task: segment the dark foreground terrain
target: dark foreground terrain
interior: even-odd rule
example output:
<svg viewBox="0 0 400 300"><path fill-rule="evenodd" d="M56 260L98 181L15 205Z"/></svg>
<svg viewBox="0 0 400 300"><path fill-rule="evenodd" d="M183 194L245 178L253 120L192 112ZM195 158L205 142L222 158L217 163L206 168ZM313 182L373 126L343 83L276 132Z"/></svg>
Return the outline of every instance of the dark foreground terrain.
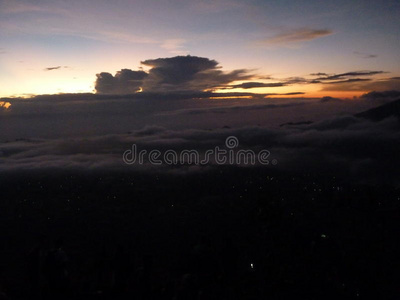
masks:
<svg viewBox="0 0 400 300"><path fill-rule="evenodd" d="M400 292L399 212L400 190L392 187L355 185L330 176L323 177L310 174L278 174L267 169L222 167L215 171L189 175L147 175L135 173L63 172L12 174L2 175L0 179L0 238L0 299L398 299Z"/></svg>

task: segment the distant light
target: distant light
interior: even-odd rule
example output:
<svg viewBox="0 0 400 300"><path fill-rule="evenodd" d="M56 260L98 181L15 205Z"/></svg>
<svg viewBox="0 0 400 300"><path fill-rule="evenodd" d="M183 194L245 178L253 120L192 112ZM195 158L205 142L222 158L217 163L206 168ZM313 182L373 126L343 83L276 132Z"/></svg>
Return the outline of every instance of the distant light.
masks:
<svg viewBox="0 0 400 300"><path fill-rule="evenodd" d="M0 101L0 107L3 107L7 110L10 106L11 108L11 103L10 102Z"/></svg>
<svg viewBox="0 0 400 300"><path fill-rule="evenodd" d="M252 264L251 262L250 266L253 270L254 267L253 262Z"/></svg>

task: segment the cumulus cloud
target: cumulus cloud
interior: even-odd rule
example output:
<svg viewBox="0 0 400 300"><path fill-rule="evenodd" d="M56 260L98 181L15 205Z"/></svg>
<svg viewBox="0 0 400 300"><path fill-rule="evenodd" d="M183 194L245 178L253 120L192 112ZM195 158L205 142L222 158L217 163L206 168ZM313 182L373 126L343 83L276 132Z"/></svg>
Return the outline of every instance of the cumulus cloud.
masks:
<svg viewBox="0 0 400 300"><path fill-rule="evenodd" d="M148 90L153 91L197 91L212 90L218 87L224 86L234 81L251 79L253 75L249 74L248 70L242 69L226 72L222 71L215 60L211 60L207 58L192 56L176 56L178 57L153 59L142 61L143 65L151 67L148 78L144 83L144 91Z"/></svg>
<svg viewBox="0 0 400 300"><path fill-rule="evenodd" d="M192 56L178 56L170 58L165 58L151 59L140 62L146 66L151 67L149 74L151 76L150 80L162 84L178 85L192 81L198 73L215 69L218 64L215 60L211 60L207 58Z"/></svg>
<svg viewBox="0 0 400 300"><path fill-rule="evenodd" d="M127 94L136 92L142 90L145 92L195 92L210 91L220 87L224 87L235 81L251 79L254 75L250 74L249 70L241 69L228 72L224 72L215 60L211 60L207 58L192 56L179 56L168 58L149 59L141 62L144 66L150 67L148 73L141 71L134 71L127 69L120 70L115 76L104 72L97 75L95 87L98 93L113 94Z"/></svg>
<svg viewBox="0 0 400 300"><path fill-rule="evenodd" d="M302 28L298 29L285 31L279 33L274 36L258 42L259 45L270 46L279 46L288 47L300 44L300 43L309 41L331 35L334 31L327 29L319 29Z"/></svg>
<svg viewBox="0 0 400 300"><path fill-rule="evenodd" d="M105 72L96 75L97 79L95 84L95 88L98 93L103 94L129 94L134 93L140 90L144 79L149 75L143 71L133 71L129 69L122 69L115 74L115 76L109 73Z"/></svg>

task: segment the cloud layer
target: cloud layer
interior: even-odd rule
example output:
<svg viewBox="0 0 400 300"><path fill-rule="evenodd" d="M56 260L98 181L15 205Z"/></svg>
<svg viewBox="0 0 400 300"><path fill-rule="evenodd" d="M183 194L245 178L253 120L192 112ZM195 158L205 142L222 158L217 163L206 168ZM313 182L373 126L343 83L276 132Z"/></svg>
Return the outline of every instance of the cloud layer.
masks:
<svg viewBox="0 0 400 300"><path fill-rule="evenodd" d="M139 165L125 165L122 160L122 154L135 144L138 150L158 150L162 153L170 149L178 152L184 150L195 150L204 155L207 150L225 146L225 139L229 136L236 136L239 141L239 149L251 149L256 152L266 148L271 154L270 158L279 161L273 168L287 172L304 172L329 175L341 175L353 181L392 184L398 183L399 176L398 172L390 172L392 166L398 159L400 128L399 120L389 116L379 122L375 122L350 115L345 115L318 122L287 125L278 129L259 126L228 127L211 130L197 129L187 129L175 130L157 126L148 126L130 133L65 139L35 139L21 140L0 144L0 171L17 171L29 169L70 169L74 170L113 169L149 172L190 172L191 168L204 173L217 166L212 160L207 166L196 166L178 165L172 168L168 165L154 166L147 161Z"/></svg>

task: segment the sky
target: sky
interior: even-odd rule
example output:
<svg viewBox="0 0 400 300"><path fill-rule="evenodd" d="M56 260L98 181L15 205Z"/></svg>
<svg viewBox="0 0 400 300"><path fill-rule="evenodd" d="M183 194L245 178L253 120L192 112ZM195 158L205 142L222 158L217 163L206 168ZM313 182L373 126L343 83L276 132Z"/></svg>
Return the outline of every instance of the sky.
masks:
<svg viewBox="0 0 400 300"><path fill-rule="evenodd" d="M108 93L124 94L146 91L150 92L193 91L234 92L268 93L283 97L289 97L291 93L301 93L306 97L321 97L326 96L350 98L372 91L394 90L399 86L400 68L400 23L399 19L400 5L398 1L371 1L365 0L320 2L312 0L272 1L230 1L226 0L206 1L161 0L157 1L100 0L92 1L37 0L33 1L0 0L0 97L29 97L33 95L68 93ZM166 60L179 56L205 58L186 74L186 65L193 65L193 59L179 60ZM191 77L190 89L183 78L179 83L170 81L176 72ZM210 73L214 74L198 86L193 84ZM125 73L118 75L121 70L143 71L142 76L138 73ZM114 84L118 81L118 85L108 89L101 83ZM127 75L129 80L121 83ZM133 86L127 87L134 80Z"/></svg>

